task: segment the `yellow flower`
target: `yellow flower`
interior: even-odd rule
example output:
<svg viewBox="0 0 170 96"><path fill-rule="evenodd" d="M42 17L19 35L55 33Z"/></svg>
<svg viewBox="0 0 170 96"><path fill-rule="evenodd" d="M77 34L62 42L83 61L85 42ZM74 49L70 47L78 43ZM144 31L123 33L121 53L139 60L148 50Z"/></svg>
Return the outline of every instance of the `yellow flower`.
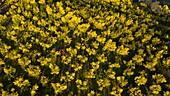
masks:
<svg viewBox="0 0 170 96"><path fill-rule="evenodd" d="M37 16L33 16L33 20L38 21L38 17Z"/></svg>
<svg viewBox="0 0 170 96"><path fill-rule="evenodd" d="M98 29L103 29L105 25L105 23L94 22L94 26Z"/></svg>
<svg viewBox="0 0 170 96"><path fill-rule="evenodd" d="M141 56L144 52L144 50L142 49L138 49L138 52Z"/></svg>
<svg viewBox="0 0 170 96"><path fill-rule="evenodd" d="M66 12L68 12L72 9L70 7L66 7Z"/></svg>
<svg viewBox="0 0 170 96"><path fill-rule="evenodd" d="M126 19L126 17L127 16L121 15L120 19L120 23L124 23Z"/></svg>
<svg viewBox="0 0 170 96"><path fill-rule="evenodd" d="M96 31L93 31L91 30L87 32L87 35L91 37L97 37L97 35Z"/></svg>
<svg viewBox="0 0 170 96"><path fill-rule="evenodd" d="M4 73L9 74L17 72L16 71L16 69L10 66L10 68L5 68L7 67L3 68Z"/></svg>
<svg viewBox="0 0 170 96"><path fill-rule="evenodd" d="M163 96L170 96L170 92L169 91L165 91L163 94Z"/></svg>
<svg viewBox="0 0 170 96"><path fill-rule="evenodd" d="M144 3L140 3L141 6L146 7L148 6Z"/></svg>
<svg viewBox="0 0 170 96"><path fill-rule="evenodd" d="M144 39L143 37L142 42L143 43L151 39L152 35L144 35Z"/></svg>
<svg viewBox="0 0 170 96"><path fill-rule="evenodd" d="M86 95L89 96L94 96L95 94L95 92L93 91L89 91L91 92Z"/></svg>
<svg viewBox="0 0 170 96"><path fill-rule="evenodd" d="M81 18L76 16L77 15L73 15L71 20L68 21L69 24L73 24L73 25L69 27L74 28L81 22L82 22ZM85 31L82 32L85 32L87 30L90 25L91 24L83 24L79 26L82 27L83 27ZM82 31L82 30L81 29L81 31Z"/></svg>
<svg viewBox="0 0 170 96"><path fill-rule="evenodd" d="M86 51L87 51L89 55L95 55L96 54L96 50L94 49L87 48Z"/></svg>
<svg viewBox="0 0 170 96"><path fill-rule="evenodd" d="M46 5L46 10L47 14L51 15L53 10L51 9L49 5Z"/></svg>
<svg viewBox="0 0 170 96"><path fill-rule="evenodd" d="M57 26L50 26L49 25L48 30L53 31L55 32L57 28L55 27Z"/></svg>
<svg viewBox="0 0 170 96"><path fill-rule="evenodd" d="M56 7L60 7L64 5L63 4L62 2L56 2Z"/></svg>
<svg viewBox="0 0 170 96"><path fill-rule="evenodd" d="M99 45L99 42L98 44L95 40L95 42L92 42L92 46L97 49Z"/></svg>
<svg viewBox="0 0 170 96"><path fill-rule="evenodd" d="M35 4L36 3L35 0L30 0L30 4Z"/></svg>
<svg viewBox="0 0 170 96"><path fill-rule="evenodd" d="M143 76L139 76L135 77L134 81L135 79L135 84L136 82L138 86L143 85L145 85L147 81L147 80L148 79Z"/></svg>
<svg viewBox="0 0 170 96"><path fill-rule="evenodd" d="M3 87L3 83L0 83L0 87Z"/></svg>
<svg viewBox="0 0 170 96"><path fill-rule="evenodd" d="M65 17L61 17L61 21L65 23L67 22L66 18Z"/></svg>
<svg viewBox="0 0 170 96"><path fill-rule="evenodd" d="M98 89L101 91L103 90L103 88L110 86L110 80L108 79L100 79L96 81L98 82L97 83L99 87Z"/></svg>
<svg viewBox="0 0 170 96"><path fill-rule="evenodd" d="M19 64L24 67L28 66L31 62L32 61L28 59L30 58L24 57L20 58L19 57L18 62Z"/></svg>
<svg viewBox="0 0 170 96"><path fill-rule="evenodd" d="M111 32L111 30L109 29L107 30L102 32L102 35L105 37L110 36Z"/></svg>
<svg viewBox="0 0 170 96"><path fill-rule="evenodd" d="M0 58L0 66L6 63Z"/></svg>
<svg viewBox="0 0 170 96"><path fill-rule="evenodd" d="M63 15L66 13L63 7L59 7L59 12Z"/></svg>
<svg viewBox="0 0 170 96"><path fill-rule="evenodd" d="M47 50L46 49L51 47L52 45L53 44L48 44L40 42L39 43L43 48L43 50Z"/></svg>
<svg viewBox="0 0 170 96"><path fill-rule="evenodd" d="M91 69L86 73L85 78L95 78L95 74L94 71L96 70L93 69Z"/></svg>
<svg viewBox="0 0 170 96"><path fill-rule="evenodd" d="M81 46L82 50L85 50L87 48L83 45Z"/></svg>
<svg viewBox="0 0 170 96"><path fill-rule="evenodd" d="M156 80L156 83L162 83L167 82L165 77L161 74L154 74L156 75L152 75L152 78Z"/></svg>
<svg viewBox="0 0 170 96"><path fill-rule="evenodd" d="M35 15L39 13L39 9L38 6L34 6L36 7L33 7L33 12Z"/></svg>
<svg viewBox="0 0 170 96"><path fill-rule="evenodd" d="M29 52L31 51L27 49L29 48L25 48L27 47L22 44L20 44L19 49L23 51L24 53Z"/></svg>
<svg viewBox="0 0 170 96"><path fill-rule="evenodd" d="M82 63L86 63L84 62L88 61L88 57L83 56L82 60L81 61Z"/></svg>
<svg viewBox="0 0 170 96"><path fill-rule="evenodd" d="M124 48L124 46L122 44L121 47L120 45L116 51L118 54L123 55L128 55L129 51L128 53L129 49L130 48Z"/></svg>
<svg viewBox="0 0 170 96"><path fill-rule="evenodd" d="M104 47L103 48L104 52L106 50L111 51L115 51L117 47L116 46L116 42L112 42L112 40L110 38L106 43Z"/></svg>
<svg viewBox="0 0 170 96"><path fill-rule="evenodd" d="M112 79L116 79L115 78L116 73L114 72L110 72L112 73L108 73L108 77Z"/></svg>
<svg viewBox="0 0 170 96"><path fill-rule="evenodd" d="M102 43L103 45L106 40L106 38L98 36L97 36L96 40L101 43Z"/></svg>
<svg viewBox="0 0 170 96"><path fill-rule="evenodd" d="M105 70L105 74L107 74L107 76L111 79L115 79L116 77L115 78L116 72L113 71L112 68L109 68L106 72Z"/></svg>
<svg viewBox="0 0 170 96"><path fill-rule="evenodd" d="M151 85L149 88L153 94L158 95L159 93L162 89L160 85Z"/></svg>
<svg viewBox="0 0 170 96"><path fill-rule="evenodd" d="M41 81L42 86L46 86L46 85L49 81L49 79L45 76L41 76L40 83Z"/></svg>
<svg viewBox="0 0 170 96"><path fill-rule="evenodd" d="M68 77L68 81L74 80L75 77L75 73L71 73Z"/></svg>
<svg viewBox="0 0 170 96"><path fill-rule="evenodd" d="M130 91L130 93L131 91L130 96L143 96L142 93L142 91L138 88L131 88Z"/></svg>
<svg viewBox="0 0 170 96"><path fill-rule="evenodd" d="M18 78L13 82L14 84L15 85L19 87L28 86L30 84L29 80L26 79L25 81L21 76L20 78Z"/></svg>
<svg viewBox="0 0 170 96"><path fill-rule="evenodd" d="M4 96L10 96L9 92L5 91L2 89L1 91L1 95Z"/></svg>
<svg viewBox="0 0 170 96"><path fill-rule="evenodd" d="M126 75L124 76L128 75L129 76L134 75L134 71L133 73L132 68L131 69L127 68L129 69L125 69L123 73L123 75ZM135 68L134 66L133 70Z"/></svg>
<svg viewBox="0 0 170 96"><path fill-rule="evenodd" d="M169 10L169 7L166 5L164 5L163 8L165 10Z"/></svg>
<svg viewBox="0 0 170 96"><path fill-rule="evenodd" d="M128 82L125 78L125 76L117 76L116 78L118 82L119 84L120 82L120 86L123 87L127 85L128 83Z"/></svg>
<svg viewBox="0 0 170 96"><path fill-rule="evenodd" d="M72 40L72 38L69 38L67 35L64 39L64 43L66 43L71 44Z"/></svg>
<svg viewBox="0 0 170 96"><path fill-rule="evenodd" d="M103 54L101 54L97 56L97 58L101 63L102 61L102 63L107 61L107 57Z"/></svg>
<svg viewBox="0 0 170 96"><path fill-rule="evenodd" d="M111 95L116 96L121 96L121 94L123 91L123 89L117 86L115 86L111 89L113 90L110 92Z"/></svg>
<svg viewBox="0 0 170 96"><path fill-rule="evenodd" d="M170 65L170 58L167 58L163 60L163 65L167 67L169 67Z"/></svg>
<svg viewBox="0 0 170 96"><path fill-rule="evenodd" d="M40 62L41 66L47 65L46 66L49 64L47 63L51 61L51 58L39 57L41 58L37 59L38 62Z"/></svg>
<svg viewBox="0 0 170 96"><path fill-rule="evenodd" d="M74 71L78 71L82 69L82 65L76 64L77 65L73 67L75 67L74 70Z"/></svg>
<svg viewBox="0 0 170 96"><path fill-rule="evenodd" d="M132 59L136 61L138 63L142 63L140 62L144 61L143 57L140 55L135 55Z"/></svg>
<svg viewBox="0 0 170 96"><path fill-rule="evenodd" d="M34 90L38 90L39 87L36 83L33 87Z"/></svg>
<svg viewBox="0 0 170 96"><path fill-rule="evenodd" d="M82 85L82 81L79 79L77 79L76 82L77 85Z"/></svg>
<svg viewBox="0 0 170 96"><path fill-rule="evenodd" d="M63 91L67 89L67 85L62 84L58 83L51 83L51 87L52 86L54 90L56 95L58 95L60 93L65 92Z"/></svg>
<svg viewBox="0 0 170 96"><path fill-rule="evenodd" d="M11 36L11 40L14 40L12 41L18 42L17 37L15 36Z"/></svg>
<svg viewBox="0 0 170 96"><path fill-rule="evenodd" d="M77 26L79 27L77 27L79 31L83 33L87 31L90 26L90 24L86 23L88 24L82 24Z"/></svg>
<svg viewBox="0 0 170 96"><path fill-rule="evenodd" d="M25 69L26 73L27 71L29 75L35 77L39 77L40 73L41 75L41 70L39 66L32 65L28 65L28 68Z"/></svg>
<svg viewBox="0 0 170 96"><path fill-rule="evenodd" d="M32 88L31 92L31 96L34 96L36 93L36 89L37 91L39 87L36 83Z"/></svg>
<svg viewBox="0 0 170 96"><path fill-rule="evenodd" d="M126 27L127 26L133 23L133 20L127 20L125 23Z"/></svg>
<svg viewBox="0 0 170 96"><path fill-rule="evenodd" d="M66 76L61 76L60 79L61 82L66 80Z"/></svg>
<svg viewBox="0 0 170 96"><path fill-rule="evenodd" d="M59 74L60 68L59 70L59 66L51 64L50 63L49 67L51 70L51 74L57 74L55 75Z"/></svg>
<svg viewBox="0 0 170 96"><path fill-rule="evenodd" d="M14 92L15 90L15 88L11 88L11 92Z"/></svg>
<svg viewBox="0 0 170 96"><path fill-rule="evenodd" d="M26 10L30 10L31 8L31 6L29 4L24 6Z"/></svg>
<svg viewBox="0 0 170 96"><path fill-rule="evenodd" d="M93 69L97 70L98 69L100 65L99 66L99 62L92 62L91 64Z"/></svg>
<svg viewBox="0 0 170 96"><path fill-rule="evenodd" d="M31 96L34 96L36 93L36 91L32 90L31 91Z"/></svg>
<svg viewBox="0 0 170 96"><path fill-rule="evenodd" d="M45 0L39 0L39 2L37 3L41 4L45 4Z"/></svg>

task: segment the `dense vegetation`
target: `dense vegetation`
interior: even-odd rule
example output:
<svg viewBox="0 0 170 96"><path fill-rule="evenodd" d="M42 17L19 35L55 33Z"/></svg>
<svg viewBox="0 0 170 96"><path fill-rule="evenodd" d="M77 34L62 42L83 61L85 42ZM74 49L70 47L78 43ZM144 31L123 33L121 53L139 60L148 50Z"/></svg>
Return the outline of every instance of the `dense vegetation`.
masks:
<svg viewBox="0 0 170 96"><path fill-rule="evenodd" d="M170 96L170 36L170 18L169 14L170 10L167 6L153 5L147 5L143 3L134 3L130 0L8 0L4 2L1 0L0 3L0 60L0 95L5 96L22 96L26 95L37 96L86 96L84 95L93 96L129 96L127 95L134 96Z"/></svg>

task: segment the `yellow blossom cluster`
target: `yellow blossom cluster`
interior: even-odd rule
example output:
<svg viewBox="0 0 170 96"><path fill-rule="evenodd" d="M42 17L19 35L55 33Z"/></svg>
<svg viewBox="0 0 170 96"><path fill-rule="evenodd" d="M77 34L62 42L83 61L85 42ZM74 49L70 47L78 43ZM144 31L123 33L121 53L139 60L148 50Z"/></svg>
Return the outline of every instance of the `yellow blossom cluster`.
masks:
<svg viewBox="0 0 170 96"><path fill-rule="evenodd" d="M133 96L141 96L160 95L162 92L164 96L168 96L170 93L168 89L169 88L167 76L158 72L158 64L168 69L170 65L170 61L169 57L166 57L169 52L169 43L167 40L169 35L166 35L159 30L155 28L158 24L153 15L146 12L136 5L133 5L131 0L52 0L8 0L4 3L11 6L9 10L6 14L0 16L0 77L0 95L5 96L18 96L28 94L32 96L40 95L41 96L111 96L124 96L128 95ZM168 10L167 6L163 6L164 10ZM4 21L11 21L8 23L4 23ZM164 41L160 40L163 38L167 39ZM140 6L145 6L142 2Z"/></svg>

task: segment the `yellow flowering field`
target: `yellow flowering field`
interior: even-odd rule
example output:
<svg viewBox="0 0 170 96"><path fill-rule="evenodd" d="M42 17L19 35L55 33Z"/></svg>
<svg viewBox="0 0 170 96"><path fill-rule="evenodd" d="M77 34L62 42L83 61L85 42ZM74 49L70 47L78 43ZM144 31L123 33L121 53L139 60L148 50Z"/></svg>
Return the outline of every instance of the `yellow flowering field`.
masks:
<svg viewBox="0 0 170 96"><path fill-rule="evenodd" d="M0 0L0 13L4 7L2 6L10 6L9 10L3 14L0 14L0 94L2 96L170 96L170 38L170 31L166 26L162 27L159 21L165 19L162 15L156 14L145 10L147 6L143 3L138 4L140 5L133 4L132 0ZM169 8L165 6L160 10L170 12ZM167 21L170 20L167 16Z"/></svg>

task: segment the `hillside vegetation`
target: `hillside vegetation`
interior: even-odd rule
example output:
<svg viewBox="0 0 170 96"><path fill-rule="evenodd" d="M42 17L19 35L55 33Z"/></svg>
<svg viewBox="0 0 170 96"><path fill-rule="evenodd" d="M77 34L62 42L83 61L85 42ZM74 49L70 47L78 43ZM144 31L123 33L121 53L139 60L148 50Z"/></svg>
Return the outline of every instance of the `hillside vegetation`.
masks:
<svg viewBox="0 0 170 96"><path fill-rule="evenodd" d="M134 3L130 0L1 0L0 3L0 60L0 95L5 96L75 96L155 96L170 96L170 27L169 8L165 6L150 7L143 3Z"/></svg>

